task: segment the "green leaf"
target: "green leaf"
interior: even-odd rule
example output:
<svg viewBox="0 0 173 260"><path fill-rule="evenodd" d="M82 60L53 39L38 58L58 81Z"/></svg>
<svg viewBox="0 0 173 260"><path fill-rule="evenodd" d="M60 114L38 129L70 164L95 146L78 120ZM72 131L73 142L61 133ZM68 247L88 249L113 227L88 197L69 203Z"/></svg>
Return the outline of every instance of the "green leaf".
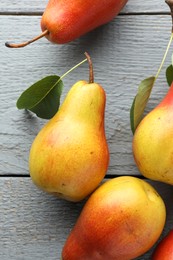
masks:
<svg viewBox="0 0 173 260"><path fill-rule="evenodd" d="M60 102L60 97L62 92L63 86L63 82L61 81L59 81L57 85L56 83L55 85L51 90L37 105L30 109L33 112L39 117L41 118L48 119L52 118L55 115L59 108Z"/></svg>
<svg viewBox="0 0 173 260"><path fill-rule="evenodd" d="M133 135L135 131L142 118L144 111L149 99L151 91L155 81L155 77L153 76L148 78L147 78L142 81L139 86L138 89L137 95L135 97L132 104L130 112L130 117L131 129L133 133Z"/></svg>
<svg viewBox="0 0 173 260"><path fill-rule="evenodd" d="M169 86L172 84L173 80L173 65L171 65L167 67L166 72L166 76L167 82Z"/></svg>
<svg viewBox="0 0 173 260"><path fill-rule="evenodd" d="M20 109L27 109L37 114L37 116L45 119L49 119L53 117L57 111L59 107L60 102L60 98L62 91L63 87L63 83L60 77L55 75L51 75L44 78L35 83L21 94L21 95L17 101L17 108Z"/></svg>
<svg viewBox="0 0 173 260"><path fill-rule="evenodd" d="M172 84L173 80L173 55L172 53L171 61L171 65L168 66L166 70L166 76L167 82L169 86Z"/></svg>

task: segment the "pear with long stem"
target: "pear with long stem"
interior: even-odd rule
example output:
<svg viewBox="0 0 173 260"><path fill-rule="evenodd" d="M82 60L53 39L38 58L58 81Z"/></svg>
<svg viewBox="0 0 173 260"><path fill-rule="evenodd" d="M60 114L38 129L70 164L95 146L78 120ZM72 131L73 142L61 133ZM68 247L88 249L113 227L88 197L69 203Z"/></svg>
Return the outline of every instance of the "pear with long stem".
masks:
<svg viewBox="0 0 173 260"><path fill-rule="evenodd" d="M5 43L6 46L12 48L19 48L24 47L34 42L43 37L45 37L49 40L54 43L63 44L74 40L84 34L110 21L117 15L127 2L127 0L107 0L103 2L99 0L62 0L49 0L49 1L41 19L41 25L42 33L38 36L28 41L21 43L17 44L8 42Z"/></svg>
<svg viewBox="0 0 173 260"><path fill-rule="evenodd" d="M46 191L54 194L62 198L73 201L79 201L83 199L95 190L104 177L107 171L109 162L109 151L105 133L104 122L106 95L104 89L98 84L94 82L94 76L92 63L89 55L86 53L89 64L90 72L89 83L83 80L79 81L72 86L59 110L55 115L43 128L36 137L33 143L30 151L29 164L30 174L33 181L37 186Z"/></svg>

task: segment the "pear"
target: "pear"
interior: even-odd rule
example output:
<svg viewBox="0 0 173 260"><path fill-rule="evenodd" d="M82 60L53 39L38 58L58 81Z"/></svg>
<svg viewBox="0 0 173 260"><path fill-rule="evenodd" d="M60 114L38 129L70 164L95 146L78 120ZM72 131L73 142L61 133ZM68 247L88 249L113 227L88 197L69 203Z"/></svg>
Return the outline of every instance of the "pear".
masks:
<svg viewBox="0 0 173 260"><path fill-rule="evenodd" d="M129 260L134 259L148 251L158 239L162 231L165 224L166 212L164 203L162 199L153 187L145 181L132 176L123 176L109 180L103 184L90 196L83 209L75 225L71 231L66 241L62 251L62 260Z"/></svg>
<svg viewBox="0 0 173 260"><path fill-rule="evenodd" d="M93 82L93 70L89 56L87 56L90 64L90 78L89 83L83 80L79 81L72 86L59 110L55 115L41 130L36 137L31 147L29 159L29 163L30 175L33 181L37 186L50 193L56 194L58 196L71 201L80 201L93 192L105 176L109 162L109 151L105 133L104 123L104 119L106 99L106 95L104 89L98 84Z"/></svg>
<svg viewBox="0 0 173 260"><path fill-rule="evenodd" d="M74 40L84 34L110 21L117 15L127 2L127 0L105 0L104 2L99 0L49 0L49 1L41 19L41 25L42 33L38 36L29 41L19 44L14 44L7 42L4 44L8 47L14 48L18 48L23 47L45 36L49 40L54 43L63 44Z"/></svg>
<svg viewBox="0 0 173 260"><path fill-rule="evenodd" d="M133 152L135 161L140 172L147 178L159 181L173 185L173 119L173 83L163 100L150 112L146 115L137 128L134 135L133 142Z"/></svg>
<svg viewBox="0 0 173 260"><path fill-rule="evenodd" d="M173 260L173 230L171 229L166 235L158 244L156 247L152 256L152 260Z"/></svg>

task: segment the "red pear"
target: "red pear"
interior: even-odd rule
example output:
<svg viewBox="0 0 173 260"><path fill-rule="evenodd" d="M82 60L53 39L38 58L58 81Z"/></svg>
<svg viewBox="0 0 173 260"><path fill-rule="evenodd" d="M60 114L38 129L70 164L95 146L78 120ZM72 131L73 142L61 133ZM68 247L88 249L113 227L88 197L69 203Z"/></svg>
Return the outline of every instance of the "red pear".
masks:
<svg viewBox="0 0 173 260"><path fill-rule="evenodd" d="M171 230L161 241L157 246L152 257L152 260L173 260L173 230Z"/></svg>
<svg viewBox="0 0 173 260"><path fill-rule="evenodd" d="M127 0L105 0L103 1L97 0L49 0L48 4L43 14L41 22L41 26L43 33L29 41L19 44L12 44L7 42L6 45L7 47L16 48L23 47L35 41L44 36L52 42L60 44L66 43L72 41L77 38L86 33L110 21L117 15L127 2Z"/></svg>
<svg viewBox="0 0 173 260"><path fill-rule="evenodd" d="M62 253L62 260L132 260L148 251L155 243L158 239L164 227L166 214L165 207L163 200L152 186L143 180L129 176L125 176L112 179L106 182L97 189L90 197L86 203L81 213L64 246Z"/></svg>

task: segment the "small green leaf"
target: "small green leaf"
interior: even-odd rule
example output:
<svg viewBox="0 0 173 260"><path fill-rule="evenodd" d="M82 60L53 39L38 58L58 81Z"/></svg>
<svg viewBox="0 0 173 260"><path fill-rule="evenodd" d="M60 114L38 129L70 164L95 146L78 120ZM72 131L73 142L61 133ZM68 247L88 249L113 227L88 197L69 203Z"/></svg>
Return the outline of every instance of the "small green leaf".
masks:
<svg viewBox="0 0 173 260"><path fill-rule="evenodd" d="M166 77L168 85L170 86L173 81L173 65L171 65L167 67L166 72Z"/></svg>
<svg viewBox="0 0 173 260"><path fill-rule="evenodd" d="M35 83L30 87L23 92L17 101L17 108L20 109L27 109L37 114L37 116L45 119L49 119L52 118L59 108L60 100L61 92L62 94L63 83L59 76L53 75L44 78Z"/></svg>
<svg viewBox="0 0 173 260"><path fill-rule="evenodd" d="M138 89L137 95L135 97L132 104L130 112L130 117L131 129L133 133L133 135L135 131L142 118L145 108L148 102L151 91L155 81L155 77L153 76L148 78L147 78L142 81L139 86Z"/></svg>

